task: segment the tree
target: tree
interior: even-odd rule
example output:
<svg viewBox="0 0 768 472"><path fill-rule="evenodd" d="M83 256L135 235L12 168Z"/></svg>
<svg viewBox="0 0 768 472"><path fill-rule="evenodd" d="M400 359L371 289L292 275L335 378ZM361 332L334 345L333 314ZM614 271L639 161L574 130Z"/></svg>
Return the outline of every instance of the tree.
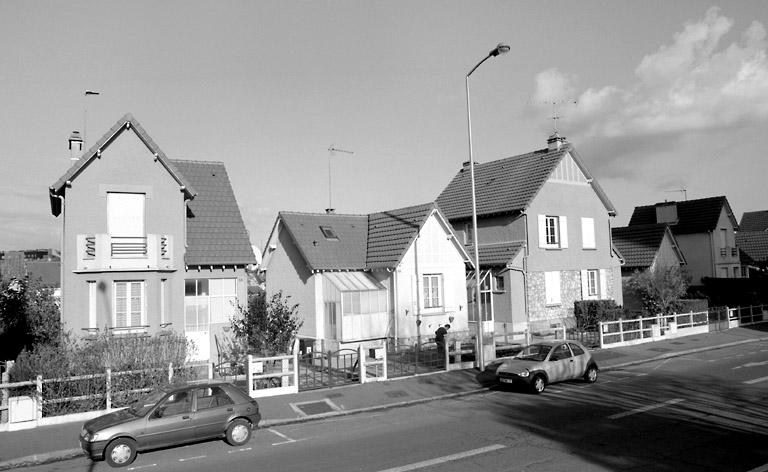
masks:
<svg viewBox="0 0 768 472"><path fill-rule="evenodd" d="M289 305L289 297L283 297L282 291L276 293L268 300L265 292L256 287L249 287L248 307L237 306L239 316L234 317L231 322L232 329L236 339L247 347L247 351L251 353L284 353L290 350L291 345L304 321L297 315L299 304Z"/></svg>
<svg viewBox="0 0 768 472"><path fill-rule="evenodd" d="M642 272L635 272L629 282L629 287L635 290L640 296L644 311L651 315L672 315L683 306L680 301L687 292L688 284L688 277L679 267L667 267L653 270L646 270Z"/></svg>
<svg viewBox="0 0 768 472"><path fill-rule="evenodd" d="M59 343L63 329L61 324L59 307L53 294L53 290L42 286L39 279L18 278L0 280L0 359L10 360L15 358L23 349L32 350L36 345L45 344L55 344Z"/></svg>

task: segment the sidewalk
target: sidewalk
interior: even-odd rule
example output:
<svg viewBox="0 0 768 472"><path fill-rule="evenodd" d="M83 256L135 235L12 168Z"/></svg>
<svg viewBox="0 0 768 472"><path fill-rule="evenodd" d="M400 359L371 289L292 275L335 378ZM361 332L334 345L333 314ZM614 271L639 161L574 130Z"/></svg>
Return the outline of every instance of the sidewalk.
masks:
<svg viewBox="0 0 768 472"><path fill-rule="evenodd" d="M374 383L311 391L258 399L263 419L259 426L263 428L268 427L315 420L319 418L377 410L473 394L487 391L487 384L483 385L484 377L473 369L445 372ZM592 354L603 372L641 363L741 344L768 340L768 323L747 328L736 328L725 331L691 336L626 347L594 350ZM82 421L27 430L0 433L0 470L67 459L82 455L78 441Z"/></svg>

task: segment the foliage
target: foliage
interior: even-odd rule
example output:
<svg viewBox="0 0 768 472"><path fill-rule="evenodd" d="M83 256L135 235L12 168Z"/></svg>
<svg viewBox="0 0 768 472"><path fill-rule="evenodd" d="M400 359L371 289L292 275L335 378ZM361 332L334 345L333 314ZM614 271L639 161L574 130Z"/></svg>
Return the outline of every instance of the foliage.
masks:
<svg viewBox="0 0 768 472"><path fill-rule="evenodd" d="M680 301L687 293L688 283L688 278L682 270L676 267L667 267L654 270L646 270L642 272L635 272L630 279L628 286L639 294L642 302L644 312L648 315L668 315L673 314L681 309L683 305Z"/></svg>
<svg viewBox="0 0 768 472"><path fill-rule="evenodd" d="M611 321L619 319L625 315L625 311L620 307L612 300L579 300L574 303L574 314L576 321L576 327L580 329L594 329L602 321Z"/></svg>
<svg viewBox="0 0 768 472"><path fill-rule="evenodd" d="M0 280L0 360L12 360L24 349L30 350L39 344L58 344L63 331L57 301L53 294L53 289L42 286L40 279L15 278Z"/></svg>
<svg viewBox="0 0 768 472"><path fill-rule="evenodd" d="M249 287L248 302L247 308L238 305L239 316L233 317L231 324L236 340L246 346L249 353L271 354L289 352L291 345L303 323L298 314L298 304L289 305L289 296L284 297L281 290L268 299L265 292L257 287Z"/></svg>

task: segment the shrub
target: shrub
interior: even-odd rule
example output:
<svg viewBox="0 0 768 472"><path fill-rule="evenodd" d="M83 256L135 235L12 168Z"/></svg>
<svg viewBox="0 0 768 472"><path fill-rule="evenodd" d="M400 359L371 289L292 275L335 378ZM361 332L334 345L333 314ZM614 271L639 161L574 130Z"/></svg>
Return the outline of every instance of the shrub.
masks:
<svg viewBox="0 0 768 472"><path fill-rule="evenodd" d="M686 295L688 287L688 277L679 267L664 267L653 271L647 270L633 274L628 285L640 295L644 312L648 315L671 315L678 311L681 306L680 300Z"/></svg>
<svg viewBox="0 0 768 472"><path fill-rule="evenodd" d="M0 280L0 360L7 360L14 359L24 349L30 350L37 344L57 344L63 331L60 319L60 312L52 289L43 287L39 279L31 279L25 278L4 279Z"/></svg>
<svg viewBox="0 0 768 472"><path fill-rule="evenodd" d="M264 291L256 288L249 288L248 308L237 305L239 316L233 317L231 324L236 340L246 346L249 353L269 354L289 352L291 345L303 323L302 319L297 315L299 304L289 305L288 301L289 297L283 297L282 291L276 292L268 301Z"/></svg>
<svg viewBox="0 0 768 472"><path fill-rule="evenodd" d="M613 321L625 316L625 310L617 305L614 300L581 300L574 302L574 316L576 320L576 327L579 329L593 329L598 325L600 321Z"/></svg>

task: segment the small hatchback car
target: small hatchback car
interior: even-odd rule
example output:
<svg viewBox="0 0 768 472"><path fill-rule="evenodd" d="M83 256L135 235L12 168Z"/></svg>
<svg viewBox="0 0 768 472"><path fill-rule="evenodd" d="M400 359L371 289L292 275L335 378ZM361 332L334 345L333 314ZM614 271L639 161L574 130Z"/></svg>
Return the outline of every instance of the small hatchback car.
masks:
<svg viewBox="0 0 768 472"><path fill-rule="evenodd" d="M524 348L513 357L496 360L494 364L498 381L502 384L521 384L527 386L535 393L542 393L548 384L561 381L581 378L590 383L596 382L598 375L598 367L585 347L576 341L570 341L556 340L532 344Z"/></svg>
<svg viewBox="0 0 768 472"><path fill-rule="evenodd" d="M208 382L177 386L170 386L153 392L129 407L90 420L85 423L80 435L81 447L93 461L104 459L111 467L122 467L131 464L139 451L176 445L206 439L223 437L231 445L237 446L247 443L261 418L258 403L239 388L227 382Z"/></svg>

